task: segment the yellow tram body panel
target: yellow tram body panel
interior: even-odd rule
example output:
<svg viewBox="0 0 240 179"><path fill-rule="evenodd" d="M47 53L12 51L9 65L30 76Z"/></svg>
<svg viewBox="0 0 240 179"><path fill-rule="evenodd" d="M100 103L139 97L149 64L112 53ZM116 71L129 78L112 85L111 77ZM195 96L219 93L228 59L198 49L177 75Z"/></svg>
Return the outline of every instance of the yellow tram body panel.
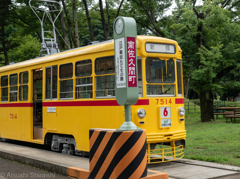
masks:
<svg viewBox="0 0 240 179"><path fill-rule="evenodd" d="M8 138L12 139L25 141L31 139L32 133L32 129L31 131L32 126L32 122L31 118L32 118L31 114L32 109L28 107L13 107L15 108L9 107L1 107L1 118L0 133L2 138Z"/></svg>
<svg viewBox="0 0 240 179"><path fill-rule="evenodd" d="M15 86L8 84L7 86L1 85L0 92L1 101L0 102L0 137L42 144L46 143L46 135L51 134L73 136L76 142L76 150L83 151L89 151L89 128L100 128L115 129L119 128L124 121L124 107L118 105L114 97L105 97L101 98L97 97L96 83L97 77L114 75L114 73L100 75L95 73L96 69L96 59L103 57L114 56L114 42L110 41L105 43L79 48L53 55L22 62L0 68L0 76L3 82L5 77L9 79L18 75L18 81ZM159 160L166 161L164 155L165 149L151 149L151 144L171 143L170 149L173 155L166 155L174 158L172 160L183 158L182 145L175 146L175 141L185 141L186 136L184 116L179 116L179 108L184 107L183 90L182 84L182 95L177 94L179 81L183 84L181 70L181 78L177 77L177 67L176 69L177 60L181 61L181 50L176 41L163 38L147 36L138 36L137 55L140 60L142 79L142 93L137 104L131 106L132 116L132 120L139 128L146 129L147 133L148 155L148 163L160 162ZM90 59L92 64L92 74L88 77L92 79L92 98L76 99L76 81L78 77L76 75L76 68L72 67L72 99L60 99L60 83L66 79L60 79L59 75L60 65L72 63L73 67L77 61ZM151 85L146 78L146 60L149 58L158 58L166 61L171 58L175 66L175 81L171 84L175 95L147 95L147 85ZM57 65L57 91L56 98L52 99L46 99L46 69ZM151 43L172 44L176 47L176 54L151 53L147 53L144 46L147 42ZM39 104L41 104L41 127L38 128L34 121L34 104L38 97L37 89L35 81L42 78L41 98ZM140 118L137 113L140 108L146 110L146 117ZM170 119L170 127L164 127L160 123ZM22 73L28 73L28 80L25 84ZM162 115L163 110L167 110L168 115L164 118ZM162 157L156 157L154 161L150 160L156 154L162 155ZM180 157L176 156L177 148L180 148ZM157 83L157 85L167 86L169 83ZM2 92L8 88L8 93L7 97ZM11 91L14 87L19 90ZM12 96L12 94L18 95L16 97ZM20 101L20 96L24 98ZM23 88L28 89L24 92ZM52 112L50 108L54 108Z"/></svg>

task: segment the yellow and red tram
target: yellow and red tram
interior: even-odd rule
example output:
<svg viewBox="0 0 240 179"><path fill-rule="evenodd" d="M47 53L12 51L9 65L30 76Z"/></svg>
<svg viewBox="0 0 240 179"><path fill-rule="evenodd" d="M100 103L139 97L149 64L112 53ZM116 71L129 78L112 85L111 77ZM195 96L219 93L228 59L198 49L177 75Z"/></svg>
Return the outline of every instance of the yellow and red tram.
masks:
<svg viewBox="0 0 240 179"><path fill-rule="evenodd" d="M81 155L85 152L89 152L89 128L102 128L115 129L119 128L124 121L124 107L117 104L115 96L115 76L114 53L114 40L104 42L75 49L6 66L0 68L0 77L1 81L0 94L0 137L10 139L42 144L51 145L52 150L70 154L76 154ZM137 103L131 106L132 116L132 120L139 128L146 129L147 133L148 157L148 163L163 162L168 161L165 159L174 160L184 157L183 149L185 144L186 133L184 115L185 117L183 88L182 67L181 50L176 41L164 38L148 36L137 36L137 52L139 95L139 99ZM170 144L170 146L162 145L160 144Z"/></svg>

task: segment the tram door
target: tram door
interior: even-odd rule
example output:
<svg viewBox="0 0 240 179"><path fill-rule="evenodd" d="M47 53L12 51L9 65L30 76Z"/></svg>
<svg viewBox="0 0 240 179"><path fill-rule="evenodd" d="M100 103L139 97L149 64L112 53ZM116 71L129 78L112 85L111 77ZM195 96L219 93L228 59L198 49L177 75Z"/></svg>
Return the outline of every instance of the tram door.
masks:
<svg viewBox="0 0 240 179"><path fill-rule="evenodd" d="M33 70L33 139L41 139L43 138L42 131L42 125L43 127L42 118L42 78L43 72L42 68L37 69Z"/></svg>

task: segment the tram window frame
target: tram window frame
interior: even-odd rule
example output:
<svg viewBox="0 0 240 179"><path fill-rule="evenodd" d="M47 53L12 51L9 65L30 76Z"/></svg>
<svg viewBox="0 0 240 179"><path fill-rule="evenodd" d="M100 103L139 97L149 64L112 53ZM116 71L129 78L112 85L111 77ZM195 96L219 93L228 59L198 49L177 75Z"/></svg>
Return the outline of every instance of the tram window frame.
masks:
<svg viewBox="0 0 240 179"><path fill-rule="evenodd" d="M87 59L85 60L77 61L75 64L75 75L76 77L91 76L92 74L92 60L91 59ZM78 64L82 64L83 67L90 66L90 70L89 73L84 72L87 74L81 74L81 72L78 73L78 67L77 69L78 65ZM84 73L83 71L82 73Z"/></svg>
<svg viewBox="0 0 240 179"><path fill-rule="evenodd" d="M110 74L115 73L115 61L114 56L107 56L105 57L100 57L95 59L95 74L98 75ZM105 65L101 64L102 65L98 64L100 61L104 61L106 58L107 60L112 58L113 60L113 65L112 69L113 67L113 72L111 71L107 72L109 71L107 70L111 68L108 68L108 65L106 61ZM98 71L99 68L104 69L104 71Z"/></svg>
<svg viewBox="0 0 240 179"><path fill-rule="evenodd" d="M142 67L142 58L140 57L137 58L138 72L138 83L139 93L139 97L143 97L143 84L142 77L143 77L142 70L143 72ZM139 75L139 72L141 72L141 75Z"/></svg>
<svg viewBox="0 0 240 179"><path fill-rule="evenodd" d="M27 101L28 99L28 95L29 97L28 92L29 92L28 88L29 76L29 72L27 71L22 71L24 72L20 72L19 75L19 101ZM27 74L27 81L28 82L24 81L24 77L25 76L21 77L21 74Z"/></svg>
<svg viewBox="0 0 240 179"><path fill-rule="evenodd" d="M45 70L45 99L48 100L56 100L57 98L58 81L58 65L54 65L52 66L46 67ZM48 73L47 70L50 69L50 84L48 84L47 77L48 77ZM54 74L54 70L56 70L56 76ZM47 97L47 94L49 94L49 97ZM56 77L56 78L54 81L54 77ZM55 87L55 88L52 87L56 86ZM47 88L50 87L50 89ZM49 89L49 93L48 91Z"/></svg>
<svg viewBox="0 0 240 179"><path fill-rule="evenodd" d="M159 58L148 57L145 61L146 70L146 82L147 80L146 89L146 93L148 97L163 96L176 96L175 85L176 79L175 74L176 76L175 69L175 61L173 58L169 58L167 61L167 64L170 59L173 63L172 71L173 72L171 75L173 78L173 80L169 82L167 81L151 81L150 82L151 78L150 76L150 81L148 78L149 73L148 68L148 64L147 64L149 59L158 59L162 61L166 61ZM163 67L162 69L166 68L165 62ZM151 87L154 87L152 86L156 86L154 90L153 88L151 91ZM152 67L150 65L150 70L153 70L152 69ZM170 91L171 92L170 94L166 93ZM168 66L170 65L167 65L167 69L168 71ZM150 73L150 75L152 75L152 71ZM157 89L161 87L161 90ZM161 72L164 74L164 71ZM167 87L167 90L164 89ZM156 73L156 71L153 72ZM165 78L167 78L166 76Z"/></svg>
<svg viewBox="0 0 240 179"><path fill-rule="evenodd" d="M8 75L3 75L5 76L1 76L1 102L8 102L9 98L8 100L9 97L8 92L8 84L9 79L8 81ZM4 82L3 78L6 77L7 77L7 81L6 79L7 83L7 84L3 84L3 80ZM6 91L4 92L8 95L4 96L3 97L3 91ZM6 97L4 99L7 98L7 100L3 100L3 98L4 97ZM7 94L6 92L7 89Z"/></svg>
<svg viewBox="0 0 240 179"><path fill-rule="evenodd" d="M115 89L116 82L115 81L115 61L114 56L108 56L104 57L100 57L95 59L95 75L96 73L95 80L95 94L96 98L116 98ZM101 61L111 59L112 57L113 63L113 72L111 71L107 71L108 68L106 68L107 64L107 60L105 63L102 63L106 65L101 65L104 69L105 70L101 72L97 71L99 69L98 64L99 66L98 61ZM103 78L104 83L98 83L98 82L100 78ZM106 78L111 78L113 79L111 82L113 83L109 83L110 81ZM105 94L103 95L99 95L98 97L99 92L103 92ZM99 90L98 86L104 86L102 87L104 88ZM113 91L111 93L111 95L109 95L109 91ZM109 88L111 86L114 88Z"/></svg>
<svg viewBox="0 0 240 179"><path fill-rule="evenodd" d="M152 84L147 84L146 87L146 92L148 97L162 96L167 97L171 97L169 96L174 97L175 95L175 85L173 84L166 84L168 85L160 84L156 84L150 83ZM169 94L162 91L167 91L167 93L170 89L171 91L171 87L173 92L174 93ZM155 92L150 92L151 89L150 88L154 86L156 86L156 88L154 89L152 89L152 91L154 90ZM158 87L161 88L161 93L157 93L157 91L159 91ZM165 88L168 87L168 89L166 90L162 90Z"/></svg>
<svg viewBox="0 0 240 179"><path fill-rule="evenodd" d="M92 99L93 97L93 77L89 76L91 77L76 78L75 81L75 99ZM84 80L89 81L91 82L89 83L85 83L83 82ZM85 97L88 96L90 97ZM82 82L80 82L81 80Z"/></svg>
<svg viewBox="0 0 240 179"><path fill-rule="evenodd" d="M29 76L28 71L22 71L24 72L20 72L19 75L19 84L28 84L29 78ZM23 82L21 82L21 74L25 74L23 73L27 73L27 83L26 81L25 83L23 78Z"/></svg>
<svg viewBox="0 0 240 179"><path fill-rule="evenodd" d="M177 75L177 81L178 93L178 97L182 97L183 95L183 90L182 75L182 61L178 59L176 61ZM180 69L177 68L180 67ZM178 66L179 65L181 66Z"/></svg>
<svg viewBox="0 0 240 179"><path fill-rule="evenodd" d="M73 63L68 63L64 64L61 64L59 67L59 79L66 79L74 77L73 76ZM63 77L61 77L61 72L63 67L68 66L66 65L71 65L72 67L72 71L71 76Z"/></svg>
<svg viewBox="0 0 240 179"><path fill-rule="evenodd" d="M91 59L87 59L85 60L77 61L75 64L75 77L76 75L75 82L75 99L92 99L93 97L93 85L92 68L92 61ZM90 67L90 69L86 74L86 71L84 75L84 69L82 73L81 72L81 67L79 71L77 67L78 64L82 65L84 68L84 66L88 66L86 69ZM79 73L77 72L80 71Z"/></svg>
<svg viewBox="0 0 240 179"><path fill-rule="evenodd" d="M18 101L18 74L16 73L12 74L10 74L9 84L10 86L10 102L13 102ZM16 76L16 83L12 83L12 78L10 77L15 76Z"/></svg>
<svg viewBox="0 0 240 179"><path fill-rule="evenodd" d="M73 94L74 90L73 85L73 63L67 63L65 64L61 64L59 67L59 99L62 100L70 100L68 99L72 100L73 98ZM71 77L69 76L62 78L61 77L61 72L63 69L61 68L68 65L71 64L72 66L72 75ZM71 91L65 91L61 92L62 87L63 88L65 89L70 87L73 90ZM65 94L70 94L70 98L69 96L61 97L61 96ZM72 83L70 85L66 85L66 83L70 83L68 82Z"/></svg>
<svg viewBox="0 0 240 179"><path fill-rule="evenodd" d="M153 82L155 81L150 81L151 79L151 77L149 81L148 77L148 73L149 75L148 70L148 60L153 59L158 59L162 61L166 61L159 58L148 57L147 59L146 57L146 63L145 61L146 65L145 63L146 69L146 81L149 83L175 83L176 80L175 75L175 63L174 59L170 58L167 60L167 64L169 60L173 61L173 73L172 75L174 79L172 80L174 81L168 81L170 82L165 81L161 80L163 81L159 81ZM166 68L165 63L164 65L165 66L161 69ZM152 75L152 72L150 72L150 75ZM168 69L168 64L167 67Z"/></svg>

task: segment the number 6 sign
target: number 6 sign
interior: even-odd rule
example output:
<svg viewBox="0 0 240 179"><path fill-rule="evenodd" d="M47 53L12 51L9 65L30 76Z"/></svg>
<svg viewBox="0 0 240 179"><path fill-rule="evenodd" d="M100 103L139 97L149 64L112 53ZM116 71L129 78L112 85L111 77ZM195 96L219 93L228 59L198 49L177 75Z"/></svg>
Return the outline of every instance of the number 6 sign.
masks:
<svg viewBox="0 0 240 179"><path fill-rule="evenodd" d="M161 118L167 118L171 117L171 108L169 107L162 107L160 108Z"/></svg>

